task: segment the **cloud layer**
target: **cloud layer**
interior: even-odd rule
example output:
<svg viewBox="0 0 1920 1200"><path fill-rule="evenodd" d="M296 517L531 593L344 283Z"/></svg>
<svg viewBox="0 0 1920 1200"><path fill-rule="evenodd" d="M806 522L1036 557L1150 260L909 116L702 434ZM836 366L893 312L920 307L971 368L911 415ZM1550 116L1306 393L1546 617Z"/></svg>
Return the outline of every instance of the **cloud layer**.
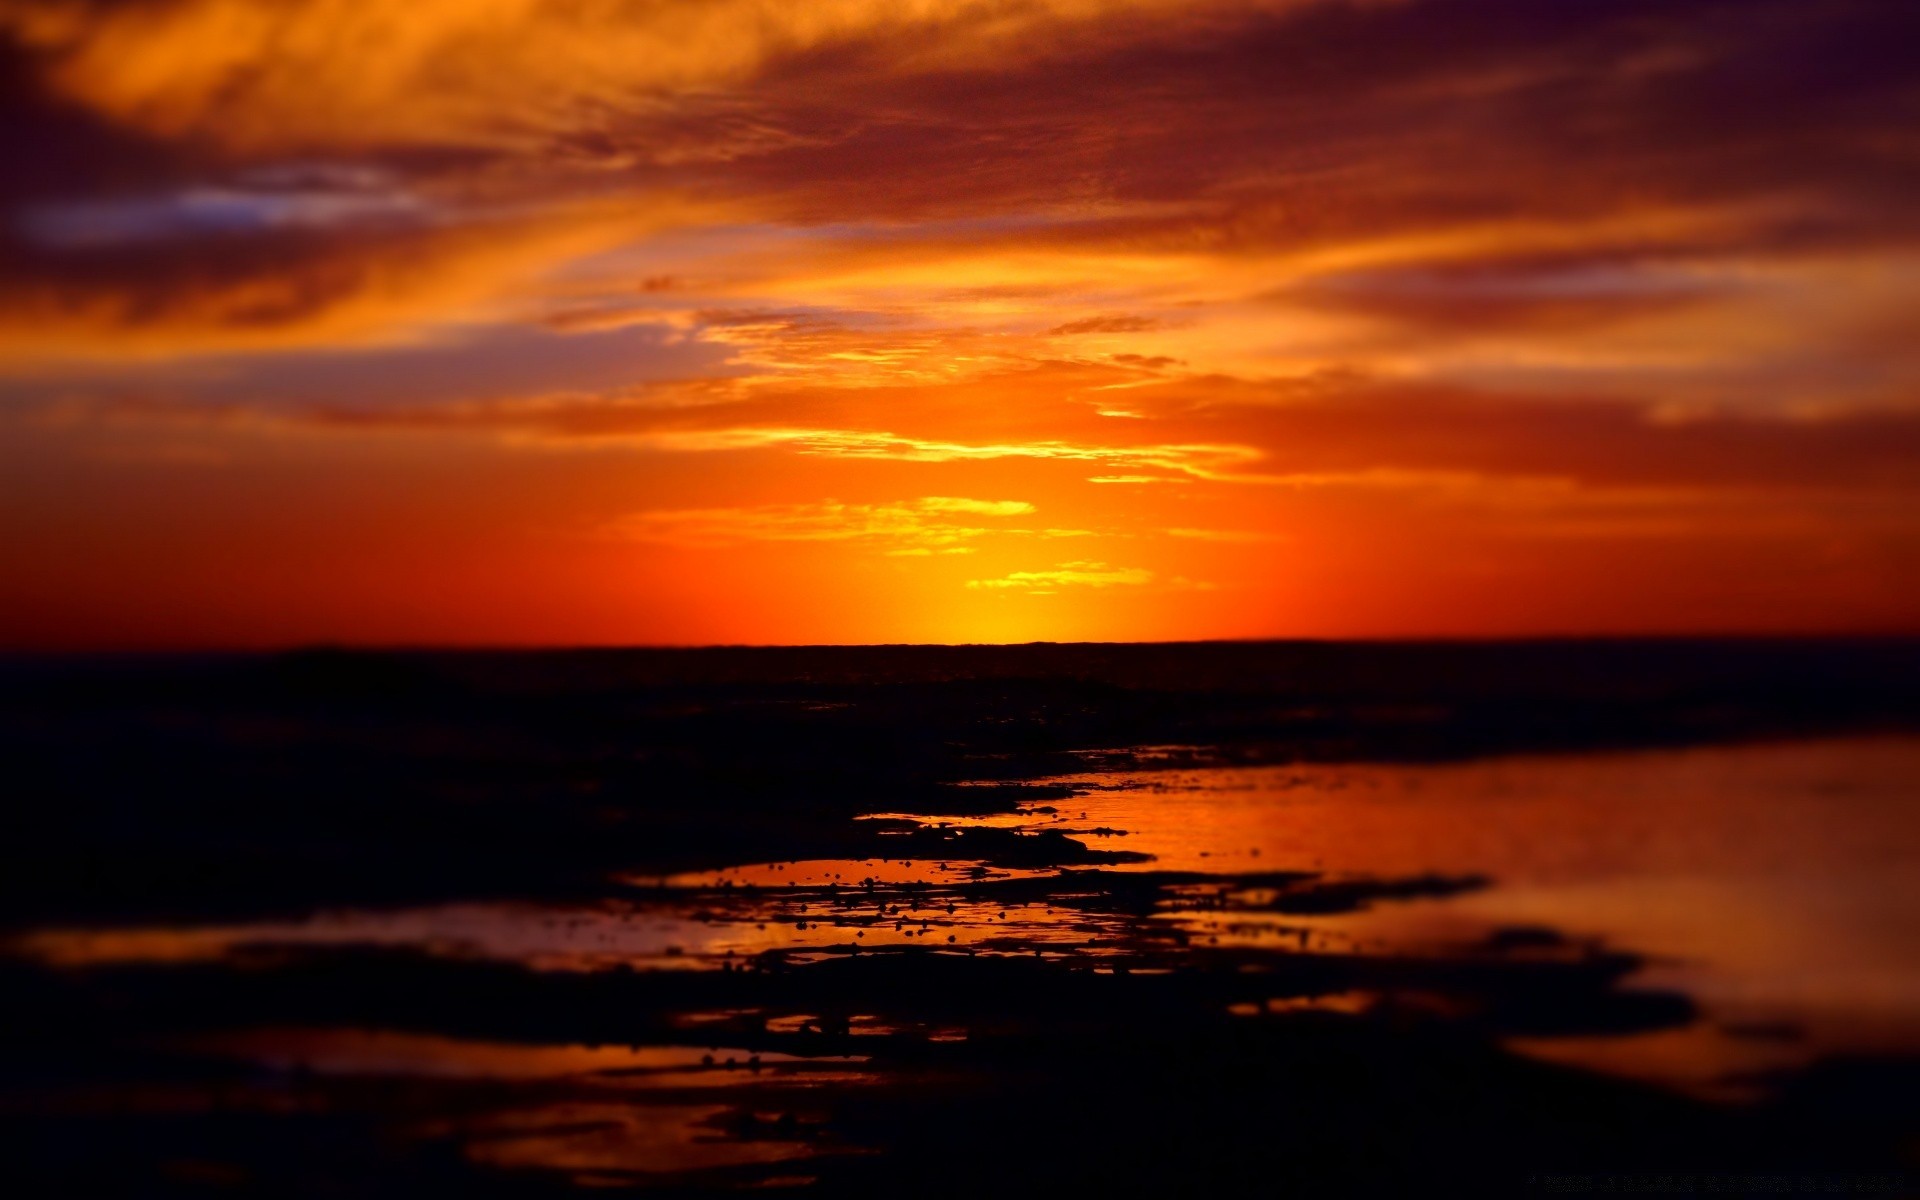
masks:
<svg viewBox="0 0 1920 1200"><path fill-rule="evenodd" d="M910 1L490 0L372 7L335 0L0 0L0 148L16 166L0 184L0 420L7 424L5 548L28 580L0 638L97 640L126 618L104 581L137 569L195 609L195 554L258 562L263 544L312 550L315 597L264 575L232 615L272 636L401 636L406 590L322 569L318 547L358 538L475 571L474 637L655 640L1009 636L1167 636L1635 628L1906 628L1920 622L1920 349L1909 316L1920 301L1920 88L1908 63L1920 12L1899 0L914 0ZM499 584L536 559L575 580L574 609ZM366 478L390 478L383 520L348 518ZM918 617L848 612L859 586ZM619 580L657 589L623 621ZM1091 540L1066 563L1042 544L1054 535Z"/></svg>

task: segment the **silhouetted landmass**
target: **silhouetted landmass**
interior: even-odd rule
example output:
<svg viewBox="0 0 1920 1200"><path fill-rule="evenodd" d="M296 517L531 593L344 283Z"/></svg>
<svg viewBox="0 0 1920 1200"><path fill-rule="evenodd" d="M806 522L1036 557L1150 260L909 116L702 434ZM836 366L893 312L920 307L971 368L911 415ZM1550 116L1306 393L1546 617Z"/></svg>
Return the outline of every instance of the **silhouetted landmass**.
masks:
<svg viewBox="0 0 1920 1200"><path fill-rule="evenodd" d="M263 657L18 660L0 669L0 748L19 787L3 828L5 911L14 920L87 913L148 915L503 894L596 893L608 870L661 871L747 861L856 853L859 835L834 819L882 809L936 813L1003 810L1030 793L952 786L1132 765L1137 747L1187 747L1154 763L1435 760L1522 751L1586 750L1913 726L1920 717L1920 643L1881 641L1550 641L1503 644L1242 643L407 653L318 650Z"/></svg>
<svg viewBox="0 0 1920 1200"><path fill-rule="evenodd" d="M1684 1027L1699 1015L1688 996L1633 987L1637 956L1535 928L1494 930L1480 947L1444 956L1311 947L1285 920L1474 891L1485 878L1170 872L1077 827L1033 832L853 818L882 811L962 818L1068 797L1052 775L1178 765L1450 759L1515 752L1594 750L1914 727L1920 719L1920 643L1864 640L809 648L480 653L310 651L273 656L13 660L0 668L0 744L10 781L0 853L6 929L158 927L464 901L665 914L699 925L827 930L807 946L740 956L671 948L677 960L556 969L425 945L315 944L263 935L212 955L60 964L18 955L0 961L1 1107L18 1194L539 1195L590 1185L686 1195L783 1181L825 1195L1498 1194L1581 1173L1822 1172L1863 1185L1909 1167L1920 1069L1896 1058L1831 1063L1775 1082L1763 1102L1731 1107L1524 1059L1500 1048L1509 1035L1623 1034ZM374 1031L513 1047L608 1045L703 1054L676 1067L607 1068L542 1078L354 1075L264 1066L213 1047L218 1038L289 1030ZM641 1145L633 1131L695 1112L701 1138L743 1153L717 1165L490 1161L486 1150L532 1110L567 1144ZM757 885L689 874L769 862L966 859L972 874ZM1162 918L1188 908L1264 926L1275 942L1210 941ZM1044 910L1046 938L993 920ZM919 935L916 945L862 945L881 928Z"/></svg>

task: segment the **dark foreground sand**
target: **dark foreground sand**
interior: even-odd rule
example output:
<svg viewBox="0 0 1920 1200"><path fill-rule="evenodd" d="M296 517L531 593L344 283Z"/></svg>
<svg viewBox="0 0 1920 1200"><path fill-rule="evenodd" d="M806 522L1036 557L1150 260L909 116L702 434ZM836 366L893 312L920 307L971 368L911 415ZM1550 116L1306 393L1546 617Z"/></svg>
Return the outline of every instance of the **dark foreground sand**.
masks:
<svg viewBox="0 0 1920 1200"><path fill-rule="evenodd" d="M1898 742L1920 724L1920 648L1911 643L1624 642L1504 645L903 648L467 655L306 653L279 657L11 662L0 671L0 745L8 761L0 1041L9 1194L529 1195L594 1187L676 1194L772 1185L825 1195L1417 1195L1595 1191L1902 1194L1920 1148L1920 1073L1897 1008L1912 962L1896 931L1833 928L1866 979L1894 981L1874 1038L1814 1037L1791 1008L1741 1016L1630 944L1555 925L1484 918L1532 850L1474 862L1367 842L1260 841L1275 824L1180 798L1295 769L1327 812L1344 811L1322 764L1435 764L1871 734ZM1817 886L1891 914L1920 790L1893 756L1872 779L1871 810L1850 775L1796 836L1823 848ZM1616 1047L1697 1047L1701 1031L1756 1052L1701 1087L1683 1087ZM1574 822L1520 826L1546 859L1594 840ZM1394 913L1458 913L1447 938L1398 937ZM1755 931L1735 912L1720 920L1731 946Z"/></svg>

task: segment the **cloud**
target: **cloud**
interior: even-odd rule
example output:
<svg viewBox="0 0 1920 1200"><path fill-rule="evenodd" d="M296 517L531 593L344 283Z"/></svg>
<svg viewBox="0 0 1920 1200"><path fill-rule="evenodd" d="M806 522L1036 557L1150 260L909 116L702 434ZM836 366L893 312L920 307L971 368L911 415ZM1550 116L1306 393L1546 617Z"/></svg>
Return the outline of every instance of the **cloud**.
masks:
<svg viewBox="0 0 1920 1200"><path fill-rule="evenodd" d="M856 459L889 459L918 462L956 462L1001 459L1046 459L1106 463L1121 466L1154 466L1199 478L1221 480L1237 477L1231 468L1260 458L1259 452L1249 447L1229 445L1175 445L1103 446L1058 441L971 443L911 438L888 433L846 430L740 430L727 430L716 436L735 445L756 440L793 447L798 453Z"/></svg>
<svg viewBox="0 0 1920 1200"><path fill-rule="evenodd" d="M927 512L954 513L996 516L1011 516L1029 514L1035 511L1032 504L1021 501L986 501L954 497L926 497L918 501L918 506Z"/></svg>
<svg viewBox="0 0 1920 1200"><path fill-rule="evenodd" d="M14 83L0 100L15 149L8 236L0 236L0 347L13 357L181 354L406 339L489 310L573 329L651 319L668 301L640 281L669 278L691 335L730 349L745 369L858 383L976 376L1040 354L1047 338L1151 332L1155 345L1130 365L1254 374L1324 365L1330 349L1432 371L1464 353L1636 371L1714 355L1744 362L1760 340L1836 349L1843 331L1789 317L1816 287L1871 326L1914 299L1756 270L1824 254L1874 262L1920 239L1905 133L1920 114L1920 93L1899 52L1920 29L1911 5L1749 0L1734 21L1724 0L1295 2L1131 0L829 0L797 7L752 0L433 0L371 9L334 0L6 1L0 9ZM1662 343L1577 345L1576 334L1665 321ZM722 318L757 311L789 318L755 323Z"/></svg>
<svg viewBox="0 0 1920 1200"><path fill-rule="evenodd" d="M0 0L0 530L47 611L193 612L220 629L227 610L197 601L227 564L276 563L279 595L325 627L352 584L395 610L438 612L451 578L477 609L632 611L635 571L665 622L621 637L871 634L852 615L803 620L789 582L855 590L822 560L895 554L905 583L944 587L954 610L1055 589L1221 622L1193 633L1544 627L1567 613L1642 627L1911 625L1920 508L1920 6L1891 0ZM705 560L726 586L669 574L673 546L729 546ZM1185 633L1181 617L1070 627L1113 637ZM937 557L977 551L971 591ZM532 636L582 637L570 613Z"/></svg>
<svg viewBox="0 0 1920 1200"><path fill-rule="evenodd" d="M1160 328L1162 324L1157 318L1122 315L1112 315L1080 319L1054 326L1047 332L1054 336L1090 334L1112 334L1145 332Z"/></svg>
<svg viewBox="0 0 1920 1200"><path fill-rule="evenodd" d="M831 500L813 503L638 512L610 524L609 533L634 540L692 547L718 547L750 542L867 542L891 546L889 554L905 556L971 553L971 542L991 533L1011 531L955 523L956 516L1003 517L1032 513L1033 505L1018 501L992 501L950 497L926 497L918 500L879 504L852 504Z"/></svg>
<svg viewBox="0 0 1920 1200"><path fill-rule="evenodd" d="M1661 317L1679 309L1734 297L1755 281L1711 258L1688 263L1677 247L1663 256L1625 250L1613 259L1592 250L1569 262L1537 257L1478 257L1463 261L1411 262L1315 276L1274 297L1292 304L1331 307L1402 324L1458 334L1506 330L1585 331L1602 325Z"/></svg>
<svg viewBox="0 0 1920 1200"><path fill-rule="evenodd" d="M1286 535L1274 531L1258 530L1228 530L1176 527L1162 531L1168 536L1181 539L1230 544L1261 544L1287 541Z"/></svg>
<svg viewBox="0 0 1920 1200"><path fill-rule="evenodd" d="M1104 485L1181 483L1180 496L1207 485L1286 490L1456 492L1503 480L1552 480L1587 488L1648 487L1913 492L1920 483L1920 412L1864 408L1756 414L1735 406L1672 410L1644 401L1445 386L1352 374L1279 383L1218 378L1188 380L1159 391L1138 421L1106 422L1044 374L989 377L948 387L826 389L741 380L668 380L619 390L434 403L303 399L268 405L249 401L261 385L256 379L224 396L165 395L139 386L40 406L71 427L148 425L335 436L474 437L539 451L626 449L647 453L788 455L829 464L894 463L962 468L996 463L1083 468L1080 478ZM601 352L615 365L631 343L610 334ZM896 419L914 421L914 433L876 425ZM1197 525L1173 519L1155 527ZM352 375L321 377L344 385Z"/></svg>
<svg viewBox="0 0 1920 1200"><path fill-rule="evenodd" d="M40 210L37 236L56 243L0 245L0 354L13 363L52 359L136 360L234 352L417 341L429 331L501 315L504 297L560 260L616 245L642 232L660 215L571 205L563 211L432 222L295 219L284 210L268 218L244 207L221 208L219 220L252 222L217 234L175 208L137 202L119 208Z"/></svg>
<svg viewBox="0 0 1920 1200"><path fill-rule="evenodd" d="M1103 562L1078 561L1060 564L1052 570L1038 571L1016 571L997 578L969 580L966 586L971 589L1020 591L1031 594L1049 594L1060 589L1081 587L1095 589L1150 584L1154 578L1153 572L1138 568L1114 568Z"/></svg>
<svg viewBox="0 0 1920 1200"><path fill-rule="evenodd" d="M307 148L441 141L467 145L521 147L542 138L593 130L636 101L680 92L723 93L788 58L877 39L920 47L900 60L910 66L988 64L1052 45L1048 30L1122 13L1167 9L1171 0L824 0L799 6L755 0L430 0L373 9L339 0L134 0L130 3L11 0L0 12L0 27L40 57L50 81L63 94L159 135L205 135L240 150L291 144ZM728 153L777 137L777 130L740 124Z"/></svg>
<svg viewBox="0 0 1920 1200"><path fill-rule="evenodd" d="M47 246L67 248L122 246L178 238L236 236L292 229L325 229L389 223L412 223L431 217L419 198L404 192L361 187L328 190L195 187L175 193L35 206L22 213L17 225L31 239Z"/></svg>

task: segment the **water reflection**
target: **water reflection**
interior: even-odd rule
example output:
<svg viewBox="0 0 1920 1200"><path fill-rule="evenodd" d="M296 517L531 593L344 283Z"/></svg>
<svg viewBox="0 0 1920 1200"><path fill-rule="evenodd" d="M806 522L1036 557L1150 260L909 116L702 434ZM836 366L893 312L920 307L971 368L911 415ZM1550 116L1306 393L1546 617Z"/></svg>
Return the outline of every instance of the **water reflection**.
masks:
<svg viewBox="0 0 1920 1200"><path fill-rule="evenodd" d="M1106 769L1039 780L1046 797L980 816L878 811L853 822L845 843L865 853L614 876L593 901L446 904L190 926L38 929L8 942L11 954L70 973L194 968L255 982L315 955L335 982L365 972L368 1006L353 1028L285 1025L162 1033L148 1050L257 1066L325 1111L357 1111L352 1079L398 1078L486 1088L454 1103L445 1093L401 1114L406 1138L451 1142L477 1167L558 1170L581 1182L629 1183L671 1176L795 1183L792 1164L877 1149L848 1113L852 1091L961 1065L942 1048L1116 1037L1142 1020L1208 1011L1241 1023L1368 1017L1482 1029L1528 1055L1725 1097L1757 1095L1766 1075L1838 1052L1920 1050L1920 931L1910 885L1920 867L1920 741L1882 738L1445 764ZM392 1001L381 990L397 954L445 963L450 997L477 987L474 1013ZM500 970L578 977L582 1002L549 1018L513 1006L520 984ZM626 1032L623 1045L578 1040L582 1014ZM936 966L998 962L1003 972L983 982ZM403 1025L436 1010L456 1034ZM220 1021L216 1005L196 1008L187 1024Z"/></svg>

